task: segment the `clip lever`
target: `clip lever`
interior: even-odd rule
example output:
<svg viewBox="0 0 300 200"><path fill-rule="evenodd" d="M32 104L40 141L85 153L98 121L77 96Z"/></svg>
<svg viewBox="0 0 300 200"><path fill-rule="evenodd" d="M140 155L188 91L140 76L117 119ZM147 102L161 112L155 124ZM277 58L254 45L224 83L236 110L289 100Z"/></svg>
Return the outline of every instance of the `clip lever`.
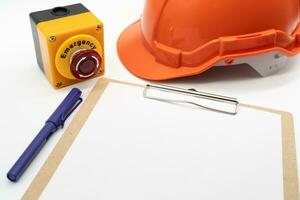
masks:
<svg viewBox="0 0 300 200"><path fill-rule="evenodd" d="M198 91L194 89L185 89L168 86L155 84L147 84L144 90L144 97L150 99L162 101L172 103L180 103L193 105L198 107L217 112L234 115L238 113L239 101L235 98L212 94ZM165 98L164 95L168 95Z"/></svg>

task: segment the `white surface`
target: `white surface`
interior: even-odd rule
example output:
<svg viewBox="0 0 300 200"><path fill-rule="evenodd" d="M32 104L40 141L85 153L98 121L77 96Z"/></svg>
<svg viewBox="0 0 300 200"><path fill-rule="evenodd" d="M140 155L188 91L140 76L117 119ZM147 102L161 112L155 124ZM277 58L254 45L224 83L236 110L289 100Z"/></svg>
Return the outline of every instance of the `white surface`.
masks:
<svg viewBox="0 0 300 200"><path fill-rule="evenodd" d="M36 63L33 43L28 15L30 12L62 5L77 3L78 1L49 0L45 1L35 0L20 1L14 0L0 0L0 20L1 28L0 35L1 41L0 56L1 60L0 69L1 73L0 84L1 98L0 109L1 113L0 118L1 123L0 140L0 199L19 199L62 134L62 131L55 134L22 178L18 184L9 183L6 178L6 173L18 157L33 138L44 122L71 88L67 88L57 91L53 90L41 73ZM290 111L295 115L296 134L300 128L300 96L299 92L300 84L300 55L288 61L286 68L271 76L262 78L251 69L246 67L218 68L199 76L166 82L167 84L198 89L203 91L212 92L239 98L242 102ZM128 73L119 60L116 53L116 42L119 34L125 27L139 18L143 8L143 0L113 0L107 1L99 0L81 1L105 23L105 44L107 72L106 76L127 81L142 82L141 80ZM95 80L75 85L87 92L93 85ZM297 142L299 138L297 133Z"/></svg>
<svg viewBox="0 0 300 200"><path fill-rule="evenodd" d="M63 196L67 199L96 199L115 200L119 199L130 200L150 200L155 199L168 200L180 200L184 199L195 200L203 199L216 200L222 199L239 200L267 199L278 200L283 200L283 186L281 118L277 115L245 108L241 108L240 113L234 117L206 111L200 111L193 107L185 107L144 99L142 88L114 84L110 84L85 125L42 195L42 199L59 199ZM213 127L211 121L219 125Z"/></svg>

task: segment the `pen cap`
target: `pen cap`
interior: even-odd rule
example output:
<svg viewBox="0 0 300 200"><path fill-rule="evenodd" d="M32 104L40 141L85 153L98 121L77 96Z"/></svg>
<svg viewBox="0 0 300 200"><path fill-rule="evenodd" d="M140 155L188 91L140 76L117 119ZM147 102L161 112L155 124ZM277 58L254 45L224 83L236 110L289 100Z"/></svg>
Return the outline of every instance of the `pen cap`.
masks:
<svg viewBox="0 0 300 200"><path fill-rule="evenodd" d="M79 105L82 101L81 95L82 93L79 89L75 88L70 91L70 92L65 98L46 122L47 123L52 123L58 128L61 126L63 126L65 121L69 116Z"/></svg>

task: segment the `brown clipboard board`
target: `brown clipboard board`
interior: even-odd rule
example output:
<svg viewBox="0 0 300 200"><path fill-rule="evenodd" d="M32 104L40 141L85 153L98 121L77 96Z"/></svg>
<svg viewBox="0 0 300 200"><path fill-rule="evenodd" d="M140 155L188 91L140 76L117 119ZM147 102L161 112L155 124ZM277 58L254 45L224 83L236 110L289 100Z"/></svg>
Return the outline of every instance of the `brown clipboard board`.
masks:
<svg viewBox="0 0 300 200"><path fill-rule="evenodd" d="M34 200L39 198L49 182L75 140L86 121L107 87L111 83L116 83L134 86L137 87L145 87L141 85L103 78L98 80L98 81L92 90L69 126L66 130L48 158L45 162L36 176L26 191L21 200ZM293 115L287 112L266 108L244 104L240 104L240 106L270 113L276 114L281 116L282 138L282 144L283 172L284 200L299 200L299 191L297 165L296 152L295 132Z"/></svg>

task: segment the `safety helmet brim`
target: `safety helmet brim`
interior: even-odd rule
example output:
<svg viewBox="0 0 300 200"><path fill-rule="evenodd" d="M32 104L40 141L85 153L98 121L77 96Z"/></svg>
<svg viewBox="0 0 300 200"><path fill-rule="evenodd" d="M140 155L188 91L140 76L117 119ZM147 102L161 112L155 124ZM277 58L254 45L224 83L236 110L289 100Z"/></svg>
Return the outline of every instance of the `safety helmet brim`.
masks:
<svg viewBox="0 0 300 200"><path fill-rule="evenodd" d="M157 61L155 55L153 55L149 49L145 44L145 42L141 27L141 20L138 20L123 31L120 36L117 44L118 54L120 59L122 63L127 69L130 72L136 76L148 80L156 81L173 79L183 77L198 75L207 70L213 67L222 61L226 60L227 58L234 59L242 57L252 56L259 55L269 52L278 52L283 55L288 56L292 56L296 54L300 51L300 48L297 46L291 49L287 49L278 47L274 47L252 51L245 52L236 54L227 54L208 59L207 61L196 66L191 67L189 66L171 67L162 63ZM295 41L298 41L298 35L300 32L300 27L298 27L294 34Z"/></svg>
<svg viewBox="0 0 300 200"><path fill-rule="evenodd" d="M207 66L203 65L196 67L185 67L175 68L167 66L156 61L156 58L145 48L143 36L141 30L141 21L139 20L134 23L122 32L118 40L117 47L119 56L122 63L127 69L130 72L136 76L148 80L152 80L156 81L163 80L173 79L181 77L197 75L207 70L213 66L213 64Z"/></svg>

